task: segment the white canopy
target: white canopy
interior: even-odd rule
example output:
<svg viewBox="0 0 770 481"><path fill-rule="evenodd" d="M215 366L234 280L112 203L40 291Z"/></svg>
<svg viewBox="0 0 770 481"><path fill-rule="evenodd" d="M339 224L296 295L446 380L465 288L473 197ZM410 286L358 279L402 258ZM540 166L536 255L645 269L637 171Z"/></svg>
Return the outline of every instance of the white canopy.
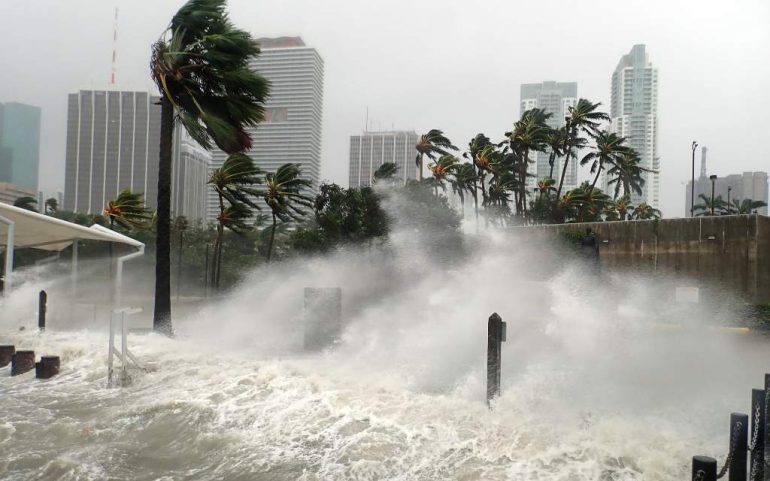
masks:
<svg viewBox="0 0 770 481"><path fill-rule="evenodd" d="M50 251L60 251L72 244L76 240L95 240L125 244L139 248L142 243L99 225L94 225L89 228L49 216L19 208L11 205L0 203L0 217L4 217L14 223L13 244L17 248L27 247ZM6 245L8 240L8 225L4 222L0 222L0 245Z"/></svg>

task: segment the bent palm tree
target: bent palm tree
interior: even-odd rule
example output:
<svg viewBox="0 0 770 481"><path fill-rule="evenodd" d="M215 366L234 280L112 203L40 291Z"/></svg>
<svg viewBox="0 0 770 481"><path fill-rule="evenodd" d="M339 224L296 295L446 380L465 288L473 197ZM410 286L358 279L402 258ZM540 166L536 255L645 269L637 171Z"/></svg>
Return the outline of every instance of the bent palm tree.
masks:
<svg viewBox="0 0 770 481"><path fill-rule="evenodd" d="M30 211L37 212L37 200L30 196L25 196L18 198L13 202L13 206Z"/></svg>
<svg viewBox="0 0 770 481"><path fill-rule="evenodd" d="M254 199L263 193L252 187L262 182L261 171L247 154L237 153L227 157L222 166L213 171L208 181L217 193L220 211L218 217L217 234L214 245L211 278L212 287L218 288L221 275L221 264L224 229L235 226L242 232L241 224L233 222L235 218L239 223L253 214L252 209L261 209ZM225 211L232 206L227 216ZM228 206L224 205L227 200Z"/></svg>
<svg viewBox="0 0 770 481"><path fill-rule="evenodd" d="M548 140L552 130L546 123L552 114L547 113L543 110L535 108L524 112L520 120L515 123L512 131L505 134L508 139L508 143L514 155L515 163L512 168L518 179L516 187L516 209L517 213L524 215L527 209L526 194L526 181L528 166L531 161L529 157L530 151L537 151L542 152L546 150Z"/></svg>
<svg viewBox="0 0 770 481"><path fill-rule="evenodd" d="M712 215L712 211L716 215L724 215L727 211L727 204L720 195L713 198L704 194L699 194L698 198L701 200L701 203L695 204L692 209L696 212L696 216L708 216Z"/></svg>
<svg viewBox="0 0 770 481"><path fill-rule="evenodd" d="M267 255L268 263L271 258L277 220L279 219L285 222L291 219L299 220L305 213L302 207L312 208L313 200L310 196L303 194L302 190L311 186L311 182L300 178L300 167L296 164L287 163L283 165L274 173L267 173L265 177L265 190L262 197L271 210L272 220L272 228L269 240Z"/></svg>
<svg viewBox="0 0 770 481"><path fill-rule="evenodd" d="M464 218L464 205L465 201L464 192L472 193L476 209L478 208L478 201L476 191L476 185L477 177L475 169L472 163L466 162L461 164L460 164L454 172L453 179L450 180L453 191L457 194L460 199L461 205L461 214Z"/></svg>
<svg viewBox="0 0 770 481"><path fill-rule="evenodd" d="M373 183L376 183L378 181L387 181L392 179L397 173L398 169L398 165L394 162L385 162L376 169L373 176Z"/></svg>
<svg viewBox="0 0 770 481"><path fill-rule="evenodd" d="M755 201L751 199L736 199L731 202L731 206L728 206L729 212L733 212L737 214L748 214L752 213L758 209L768 205L763 201Z"/></svg>
<svg viewBox="0 0 770 481"><path fill-rule="evenodd" d="M451 149L453 152L458 150L444 134L441 130L435 129L431 129L428 133L421 136L418 141L415 147L418 153L415 160L417 168L419 169L419 178L422 182L423 176L423 156L427 156L431 160L436 160L436 155L447 155Z"/></svg>
<svg viewBox="0 0 770 481"><path fill-rule="evenodd" d="M656 172L652 170L644 168L639 166L640 159L637 153L632 149L623 152L615 159L615 163L606 171L610 178L606 185L615 184L614 193L614 197L617 197L622 186L624 196L631 197L632 193L642 194L645 181L643 173L648 172Z"/></svg>
<svg viewBox="0 0 770 481"><path fill-rule="evenodd" d="M115 199L108 202L103 211L103 215L109 219L110 225L110 229L114 230L115 223L127 229L146 229L151 226L153 218L153 212L145 206L142 193L137 193L133 192L129 189L124 189Z"/></svg>
<svg viewBox="0 0 770 481"><path fill-rule="evenodd" d="M631 218L635 220L642 220L661 219L661 211L653 207L648 204L643 202L641 203L635 208Z"/></svg>
<svg viewBox="0 0 770 481"><path fill-rule="evenodd" d="M580 161L581 166L591 163L590 173L596 173L593 181L588 190L589 194L594 189L602 172L606 165L614 166L622 161L621 156L629 151L628 147L624 145L625 138L618 136L617 134L606 131L600 131L595 138L596 146L594 151L590 152L583 157Z"/></svg>
<svg viewBox="0 0 770 481"><path fill-rule="evenodd" d="M445 154L440 157L440 158L429 166L434 181L435 195L438 196L438 187L440 186L444 191L446 187L444 183L447 179L449 175L453 175L460 166L460 162L458 158L452 155Z"/></svg>
<svg viewBox="0 0 770 481"><path fill-rule="evenodd" d="M167 334L172 334L170 295L170 198L172 142L174 118L178 119L193 138L203 147L209 149L215 145L230 154L247 150L251 147L251 139L245 128L256 126L264 117L263 104L268 94L269 84L265 79L250 69L249 62L259 54L259 47L247 32L236 28L229 20L225 12L225 0L189 0L173 17L169 26L152 48L151 68L152 76L161 94L160 150L158 172L158 221L156 239L156 276L154 318L154 328Z"/></svg>
<svg viewBox="0 0 770 481"><path fill-rule="evenodd" d="M579 99L577 105L569 107L566 121L565 158L560 181L557 190L557 199L561 196L562 189L569 161L575 150L580 148L585 143L585 139L580 136L581 132L592 136L596 134L601 123L610 119L607 114L596 110L602 103L593 103L585 99Z"/></svg>

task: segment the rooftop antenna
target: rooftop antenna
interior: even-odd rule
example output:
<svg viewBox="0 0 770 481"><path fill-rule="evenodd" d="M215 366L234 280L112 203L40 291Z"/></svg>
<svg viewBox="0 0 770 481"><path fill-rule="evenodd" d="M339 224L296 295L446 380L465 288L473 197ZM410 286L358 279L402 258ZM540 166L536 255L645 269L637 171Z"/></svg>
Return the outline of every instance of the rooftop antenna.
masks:
<svg viewBox="0 0 770 481"><path fill-rule="evenodd" d="M700 173L700 177L702 178L706 178L707 176L706 157L707 159L707 147L703 146L701 149L702 155Z"/></svg>
<svg viewBox="0 0 770 481"><path fill-rule="evenodd" d="M117 38L118 9L117 5L114 10L113 38L112 49L111 79L110 84L114 86L116 82L116 60Z"/></svg>

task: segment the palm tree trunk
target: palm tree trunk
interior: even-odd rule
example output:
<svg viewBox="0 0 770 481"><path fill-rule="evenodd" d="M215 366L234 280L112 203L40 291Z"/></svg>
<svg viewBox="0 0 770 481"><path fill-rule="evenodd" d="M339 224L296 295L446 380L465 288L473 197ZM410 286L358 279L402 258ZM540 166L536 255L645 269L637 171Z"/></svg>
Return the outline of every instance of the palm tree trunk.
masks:
<svg viewBox="0 0 770 481"><path fill-rule="evenodd" d="M603 165L600 163L597 173L594 180L591 185L589 190L588 191L588 195L590 195L594 189L603 168Z"/></svg>
<svg viewBox="0 0 770 481"><path fill-rule="evenodd" d="M114 265L113 243L109 241L108 245L109 251L109 283L110 301L111 305L114 300L114 291L113 286L114 280L114 276L113 272L114 268L113 263ZM114 217L110 215L110 230L114 230ZM121 306L113 306L118 308Z"/></svg>
<svg viewBox="0 0 770 481"><path fill-rule="evenodd" d="M552 150L552 151L549 158L549 163L550 167L549 178L552 179L553 177L553 172L556 159L557 161L555 151Z"/></svg>
<svg viewBox="0 0 770 481"><path fill-rule="evenodd" d="M560 178L559 185L557 191L557 200L560 198L565 177L571 154L571 146L566 150L565 160Z"/></svg>
<svg viewBox="0 0 770 481"><path fill-rule="evenodd" d="M218 290L219 286L221 257L222 246L224 231L224 209L225 211L223 196L218 192L218 198L220 210L220 214L217 229L217 235L215 241L213 253L212 264L211 283L212 287Z"/></svg>
<svg viewBox="0 0 770 481"><path fill-rule="evenodd" d="M474 200L475 218L476 222L476 232L478 235L479 227L479 219L478 196L478 190L477 181L478 180L474 179L474 188L473 192Z"/></svg>
<svg viewBox="0 0 770 481"><path fill-rule="evenodd" d="M423 154L421 153L419 153L419 167L418 165L419 173L419 179L421 183L423 179Z"/></svg>
<svg viewBox="0 0 770 481"><path fill-rule="evenodd" d="M158 170L157 208L155 290L153 326L155 330L170 336L173 332L171 316L170 283L170 210L173 125L173 108L169 100L163 94L161 101L160 147Z"/></svg>
<svg viewBox="0 0 770 481"><path fill-rule="evenodd" d="M527 193L526 180L529 160L528 157L529 152L529 148L526 148L524 154L524 161L522 167L522 183L520 187L521 191L522 212L525 216L527 213Z"/></svg>
<svg viewBox="0 0 770 481"><path fill-rule="evenodd" d="M272 213L272 228L270 237L269 241L267 257L267 262L271 262L271 257L272 251L275 232L276 226L276 218L274 210Z"/></svg>
<svg viewBox="0 0 770 481"><path fill-rule="evenodd" d="M628 197L629 200L630 198L630 184L628 179L624 177L623 182L624 192L624 196Z"/></svg>

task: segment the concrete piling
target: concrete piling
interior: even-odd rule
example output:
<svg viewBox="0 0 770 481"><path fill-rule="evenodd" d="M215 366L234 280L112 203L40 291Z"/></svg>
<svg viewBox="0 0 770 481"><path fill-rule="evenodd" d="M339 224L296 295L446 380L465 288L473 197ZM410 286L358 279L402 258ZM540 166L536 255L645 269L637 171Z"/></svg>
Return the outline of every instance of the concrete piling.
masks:
<svg viewBox="0 0 770 481"><path fill-rule="evenodd" d="M692 459L692 481L716 481L717 477L717 462L715 458L704 456L694 456Z"/></svg>
<svg viewBox="0 0 770 481"><path fill-rule="evenodd" d="M38 326L40 331L44 331L46 326L47 302L47 294L45 290L41 290L39 293L38 321Z"/></svg>
<svg viewBox="0 0 770 481"><path fill-rule="evenodd" d="M41 361L35 364L36 372L36 378L41 379L48 379L58 374L60 370L60 358L57 356L42 356Z"/></svg>
<svg viewBox="0 0 770 481"><path fill-rule="evenodd" d="M15 346L11 345L0 345L0 367L4 367L11 363L12 358L15 352Z"/></svg>
<svg viewBox="0 0 770 481"><path fill-rule="evenodd" d="M16 351L12 358L11 367L11 375L14 376L25 373L35 368L35 355L34 351L21 350L23 351Z"/></svg>

